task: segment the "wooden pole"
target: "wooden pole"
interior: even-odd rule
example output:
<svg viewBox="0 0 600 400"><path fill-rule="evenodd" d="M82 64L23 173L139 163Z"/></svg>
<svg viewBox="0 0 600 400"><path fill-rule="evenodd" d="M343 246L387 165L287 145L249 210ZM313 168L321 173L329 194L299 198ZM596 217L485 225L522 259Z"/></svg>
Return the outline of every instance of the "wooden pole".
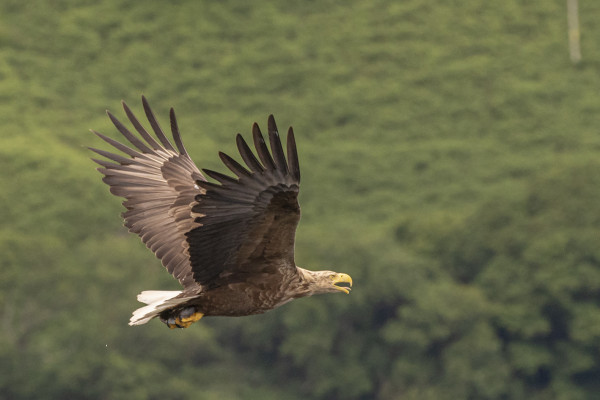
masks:
<svg viewBox="0 0 600 400"><path fill-rule="evenodd" d="M580 34L578 15L578 0L567 0L568 33L569 45L570 59L575 65L581 61L580 38Z"/></svg>

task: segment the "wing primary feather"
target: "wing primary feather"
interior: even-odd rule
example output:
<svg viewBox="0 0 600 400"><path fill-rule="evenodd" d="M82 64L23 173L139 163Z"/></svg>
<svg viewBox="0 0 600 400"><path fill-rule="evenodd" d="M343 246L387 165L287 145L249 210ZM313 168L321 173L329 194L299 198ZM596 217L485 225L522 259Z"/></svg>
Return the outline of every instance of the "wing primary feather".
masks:
<svg viewBox="0 0 600 400"><path fill-rule="evenodd" d="M219 152L219 156L224 164L234 173L240 178L244 176L251 177L252 173L247 170L240 164L232 158L223 152Z"/></svg>
<svg viewBox="0 0 600 400"><path fill-rule="evenodd" d="M197 182L197 185L202 188L206 189L208 191L205 193L196 195L196 196L209 197L210 197L208 190L212 190L212 194L218 193L218 196L222 194L221 190L226 190L228 189L224 189L222 185L216 183L205 181L199 181L201 182Z"/></svg>
<svg viewBox="0 0 600 400"><path fill-rule="evenodd" d="M268 119L268 132L271 150L273 155L274 161L278 169L285 174L288 174L287 162L286 162L277 126L273 115L271 114Z"/></svg>
<svg viewBox="0 0 600 400"><path fill-rule="evenodd" d="M182 155L187 155L187 152L182 142L175 114L174 108L170 108L170 122L172 134L176 145L179 151Z"/></svg>
<svg viewBox="0 0 600 400"><path fill-rule="evenodd" d="M204 194L199 194L195 196L195 201L203 204L201 204L192 208L192 212L199 212L205 214L206 210L213 206L221 209L224 204L239 204L247 206L252 204L248 199L233 197L228 194L224 194L216 191L222 186L216 185L209 189L206 190L211 192Z"/></svg>
<svg viewBox="0 0 600 400"><path fill-rule="evenodd" d="M119 163L119 164L123 164L127 165L132 163L132 159L116 154L106 151L90 147L88 147L88 149L104 157Z"/></svg>
<svg viewBox="0 0 600 400"><path fill-rule="evenodd" d="M142 96L142 101L144 110L149 121L156 135L159 140L167 150L175 151L172 145L167 138L161 128L145 96Z"/></svg>
<svg viewBox="0 0 600 400"><path fill-rule="evenodd" d="M140 153L126 146L121 143L110 138L94 130L92 130L92 132L105 141L124 153L125 153L132 157L142 157L144 156Z"/></svg>
<svg viewBox="0 0 600 400"><path fill-rule="evenodd" d="M202 169L202 170L205 174L223 184L229 183L236 184L238 183L238 180L236 179L221 173L212 170L206 169Z"/></svg>
<svg viewBox="0 0 600 400"><path fill-rule="evenodd" d="M254 144L257 151L258 155L266 169L271 170L275 170L275 165L266 145L266 144L259 127L257 123L254 123L252 131Z"/></svg>
<svg viewBox="0 0 600 400"><path fill-rule="evenodd" d="M134 114L124 101L122 101L122 106L130 122L132 123L134 127L147 142L149 144L156 150L162 149L162 147L145 129L141 124Z"/></svg>
<svg viewBox="0 0 600 400"><path fill-rule="evenodd" d="M106 110L108 116L113 124L117 129L127 140L141 151L145 153L151 153L152 151L150 148L128 130L110 111Z"/></svg>
<svg viewBox="0 0 600 400"><path fill-rule="evenodd" d="M254 195L243 192L238 191L230 185L225 186L217 183L207 182L201 182L198 186L206 190L206 192L198 194L201 198L206 199L217 199L225 201L231 201L238 200L243 202L252 201L255 197Z"/></svg>
<svg viewBox="0 0 600 400"><path fill-rule="evenodd" d="M299 162L296 144L293 129L291 126L288 131L287 138L287 153L288 165L291 176L299 183L301 178L300 171Z"/></svg>
<svg viewBox="0 0 600 400"><path fill-rule="evenodd" d="M243 138L241 134L238 133L236 137L236 142L238 150L244 161L253 172L260 172L264 171L264 168L257 159Z"/></svg>
<svg viewBox="0 0 600 400"><path fill-rule="evenodd" d="M95 159L97 158L91 158L92 161L100 165L105 168L112 169L119 166L121 165L109 162L105 160ZM93 149L88 147L88 149L93 151Z"/></svg>

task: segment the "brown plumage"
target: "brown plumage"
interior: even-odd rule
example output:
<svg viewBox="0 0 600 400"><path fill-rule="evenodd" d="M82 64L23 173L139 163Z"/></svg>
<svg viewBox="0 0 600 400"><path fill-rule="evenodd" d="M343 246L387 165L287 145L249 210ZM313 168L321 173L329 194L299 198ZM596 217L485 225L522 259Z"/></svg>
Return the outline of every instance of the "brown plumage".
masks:
<svg viewBox="0 0 600 400"><path fill-rule="evenodd" d="M135 311L129 325L143 324L157 316L171 328L188 326L203 316L242 316L263 313L296 298L330 292L349 292L352 281L348 275L329 271L310 271L296 266L294 259L295 230L300 218L300 209L297 199L300 180L299 162L292 127L288 131L285 155L273 116L268 118L268 137L270 152L257 124L253 124L252 135L258 159L239 133L236 138L237 148L247 168L224 153L219 153L221 160L235 176L231 177L205 168L203 175L190 158L182 143L173 108L170 112L170 122L175 148L163 132L146 99L142 97L143 107L156 139L144 128L126 104L122 103L127 117L140 136L134 134L109 112L108 116L119 131L130 143L131 148L95 131L91 131L125 155L117 154L93 148L89 149L111 161L94 159L112 193L125 198L123 204L128 210L122 214L127 228L138 235L183 287L183 291L146 291L138 295L138 300L148 305ZM217 182L208 182L205 175Z"/></svg>

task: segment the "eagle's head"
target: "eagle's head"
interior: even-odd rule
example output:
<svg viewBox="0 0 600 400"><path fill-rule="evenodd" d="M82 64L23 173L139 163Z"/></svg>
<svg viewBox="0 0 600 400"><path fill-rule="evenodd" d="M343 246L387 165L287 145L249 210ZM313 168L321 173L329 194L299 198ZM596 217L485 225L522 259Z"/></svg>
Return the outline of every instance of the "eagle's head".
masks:
<svg viewBox="0 0 600 400"><path fill-rule="evenodd" d="M307 291L306 295L329 293L336 292L343 292L349 295L352 285L352 278L348 275L344 273L340 273L326 270L322 271L312 271L304 269L298 267L298 269L301 273L305 287L306 287Z"/></svg>

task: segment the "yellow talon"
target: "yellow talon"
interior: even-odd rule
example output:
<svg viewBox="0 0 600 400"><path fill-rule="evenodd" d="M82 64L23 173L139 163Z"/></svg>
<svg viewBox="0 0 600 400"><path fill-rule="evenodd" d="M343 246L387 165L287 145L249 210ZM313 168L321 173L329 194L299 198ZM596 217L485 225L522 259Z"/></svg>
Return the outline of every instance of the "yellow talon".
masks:
<svg viewBox="0 0 600 400"><path fill-rule="evenodd" d="M167 318L161 317L161 321L167 325L170 329L181 328L187 328L193 323L201 319L204 315L203 313L195 311L195 307L189 307L178 312L177 317L173 316L173 315Z"/></svg>
<svg viewBox="0 0 600 400"><path fill-rule="evenodd" d="M190 317L182 318L178 317L176 320L180 326L181 325L184 329L188 327L193 323L201 319L204 315L203 313L197 312L189 316Z"/></svg>

